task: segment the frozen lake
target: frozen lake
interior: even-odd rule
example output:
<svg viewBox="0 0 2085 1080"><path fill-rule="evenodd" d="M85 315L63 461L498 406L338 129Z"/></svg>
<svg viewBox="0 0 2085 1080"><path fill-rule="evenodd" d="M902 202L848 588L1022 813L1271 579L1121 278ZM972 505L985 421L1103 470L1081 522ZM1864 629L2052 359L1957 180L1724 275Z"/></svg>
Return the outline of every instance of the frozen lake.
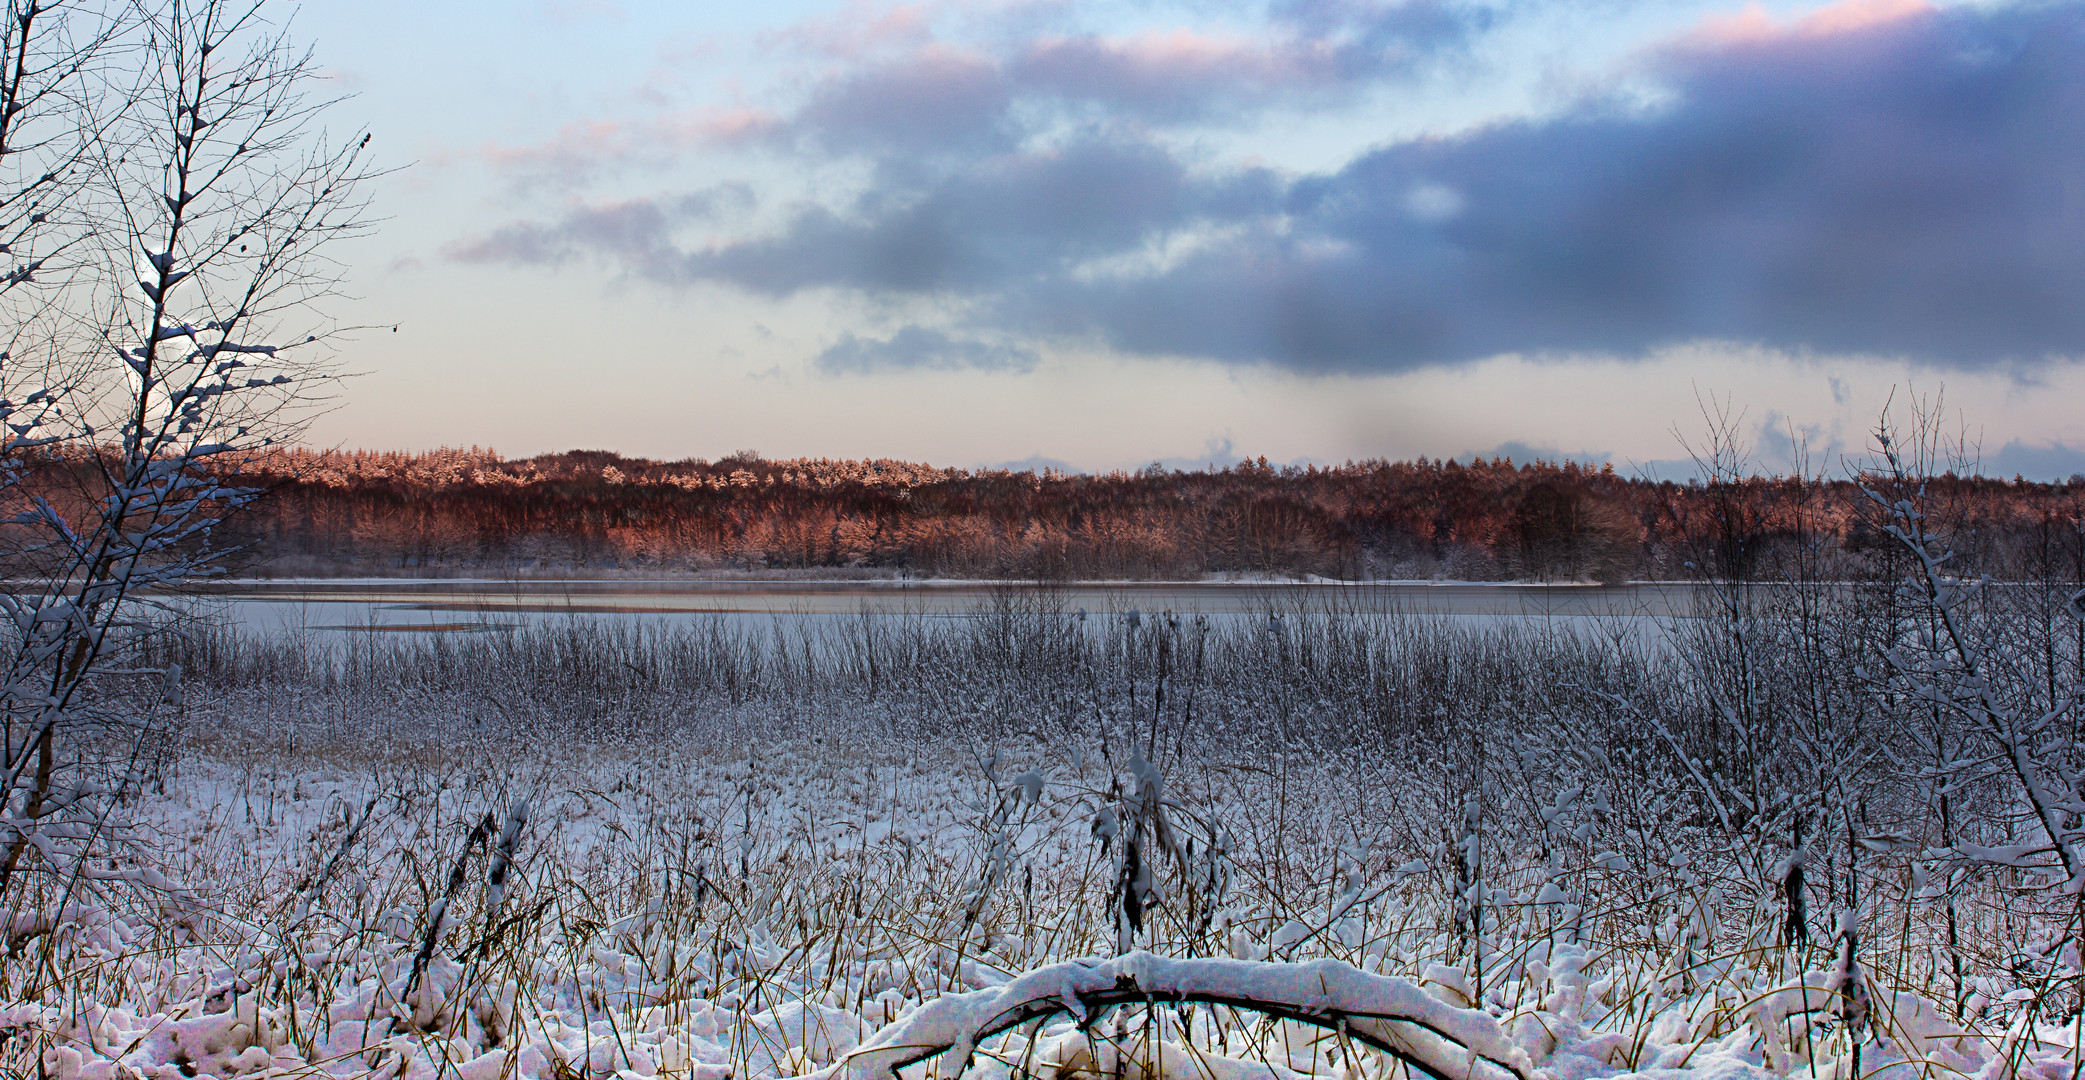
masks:
<svg viewBox="0 0 2085 1080"><path fill-rule="evenodd" d="M788 623L824 621L869 613L929 618L971 618L1003 597L1099 615L1137 610L1232 618L1283 612L1334 610L1488 622L1562 622L1572 624L1640 624L1686 613L1693 592L1689 586L1652 584L1601 586L1475 583L1203 582L1176 583L1118 582L1050 584L949 581L682 580L678 581L585 580L545 581L359 579L219 582L197 590L179 603L262 632L484 633L555 619L596 618L670 624L744 619Z"/></svg>

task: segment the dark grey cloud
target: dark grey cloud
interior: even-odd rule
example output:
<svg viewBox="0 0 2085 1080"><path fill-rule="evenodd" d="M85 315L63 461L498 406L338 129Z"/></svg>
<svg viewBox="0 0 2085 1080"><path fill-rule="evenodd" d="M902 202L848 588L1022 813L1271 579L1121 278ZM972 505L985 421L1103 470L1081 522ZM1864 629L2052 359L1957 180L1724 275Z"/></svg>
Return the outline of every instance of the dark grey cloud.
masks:
<svg viewBox="0 0 2085 1080"><path fill-rule="evenodd" d="M1091 260L1119 254L1127 247L1198 222L1231 221L1280 209L1280 180L1267 171L1232 172L1214 180L1194 178L1180 162L1148 142L1095 140L1048 151L1012 154L986 161L917 191L872 191L845 214L815 205L801 207L776 233L691 251L673 247L673 226L695 215L689 205L640 200L578 210L550 223L517 222L447 249L452 259L552 264L586 253L607 257L633 273L670 285L713 279L775 297L815 288L842 288L874 294L996 294L1064 277Z"/></svg>
<svg viewBox="0 0 2085 1080"><path fill-rule="evenodd" d="M803 207L774 233L699 249L679 250L633 205L610 216L515 227L460 251L467 257L545 261L557 252L590 249L662 282L721 281L771 296L830 287L876 296L935 295L955 299L990 334L1096 337L1126 352L1276 364L1307 372L1400 370L1509 352L1593 351L1633 354L1673 341L1729 338L1795 349L1901 354L1942 364L1977 366L2085 353L2085 6L2067 4L1922 13L1850 29L1690 41L1656 60L1670 100L1652 111L1594 99L1556 116L1379 148L1328 174L1284 178L1262 169L1194 170L1152 139L1103 125L1046 152L991 145L934 169L890 169L853 205ZM921 138L948 147L971 122L921 109ZM1352 25L1336 4L1300 3L1284 18ZM1138 258L1171 244L1168 259Z"/></svg>
<svg viewBox="0 0 2085 1080"><path fill-rule="evenodd" d="M1514 351L1585 350L1630 352L1689 338L1739 339L1795 348L1888 353L1969 365L2085 352L2085 36L2078 6L2025 11L1932 13L1853 32L1701 47L1669 59L1675 103L1650 116L1591 106L1553 121L1505 124L1456 138L1401 144L1366 155L1334 175L1302 179L1288 191L1289 232L1212 248L1168 273L1099 288L1075 281L1010 300L1035 320L1084 319L1127 350L1273 361L1309 371L1399 368Z"/></svg>
<svg viewBox="0 0 2085 1080"><path fill-rule="evenodd" d="M815 359L815 367L829 374L860 373L923 369L944 371L968 369L1018 372L1032 370L1039 359L1034 349L953 338L939 330L913 325L904 327L888 339L863 338L847 333Z"/></svg>

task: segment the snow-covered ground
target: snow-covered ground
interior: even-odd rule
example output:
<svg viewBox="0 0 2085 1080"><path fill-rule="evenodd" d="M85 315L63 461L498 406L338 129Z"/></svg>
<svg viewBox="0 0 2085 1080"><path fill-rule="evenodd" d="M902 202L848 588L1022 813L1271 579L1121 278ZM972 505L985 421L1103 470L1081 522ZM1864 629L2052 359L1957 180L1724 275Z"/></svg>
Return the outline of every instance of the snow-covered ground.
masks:
<svg viewBox="0 0 2085 1080"><path fill-rule="evenodd" d="M1380 810L1333 770L1292 769L1281 809L1256 772L1209 770L1182 803L1233 817L1230 889L1200 940L1158 917L1131 955L1109 962L1108 882L1114 864L1091 838L1109 769L1042 745L1005 752L994 770L1020 801L1007 824L1010 853L976 919L965 918L994 857L999 796L966 751L861 738L731 749L682 745L540 747L503 756L492 747L403 761L250 756L185 761L141 810L160 872L180 886L154 901L114 908L76 901L53 942L66 987L6 1014L16 1044L41 1032L52 1077L255 1075L274 1070L476 1078L592 1075L781 1076L839 1064L873 1070L894 1058L856 1048L967 1046L991 1017L1037 1000L1056 1010L978 1045L974 1069L1202 1076L1377 1075L1393 1068L1358 1037L1366 1027L1448 1075L1587 1076L1683 1069L1707 1075L1848 1075L1848 1039L1825 947L1805 978L1793 950L1761 946L1761 929L1690 909L1687 899L1578 917L1502 881L1478 963L1441 919L1446 874L1388 840ZM2004 1056L2008 1036L2045 1080L2070 1077L2072 1029L1953 1023L1944 1005L1871 972L1863 1074L1894 1062L1904 1074L1975 1073ZM515 809L523 814L504 897L491 896L486 855ZM1080 1008L1079 992L1113 989L1127 977L1139 991L1105 1017ZM462 845L488 813L496 822L470 853ZM436 905L443 928L419 966ZM1305 1022L1314 1013L1347 1018L1328 1030ZM1251 1011L1253 1001L1288 1009L1285 1019ZM462 886L441 905L459 860ZM1423 1019L1441 1034L1384 1017Z"/></svg>
<svg viewBox="0 0 2085 1080"><path fill-rule="evenodd" d="M1402 646L1414 670L1470 680L1441 701L1486 701L1484 725L1375 732L1336 720L1360 691L1327 665L1339 633L1258 629L1230 644L1302 673L1302 682L1255 674L1244 654L1088 653L1067 669L1035 638L986 656L993 631L975 626L848 676L791 668L779 635L756 674L699 689L661 684L642 648L511 660L558 675L524 686L486 642L404 646L320 673L256 654L191 688L181 737L138 769L143 794L122 803L126 840L91 877L12 910L0 1054L17 1075L97 1078L295 1075L497 1078L903 1076L1334 1077L1553 1078L1619 1075L2076 1079L2078 960L2068 900L2018 873L1933 885L1914 846L1862 842L1854 866L1812 845L1803 943L1787 943L1788 852L1740 850L1690 801L1684 770L1647 765L1655 745L1601 733L1593 713L1540 715L1545 684L1641 677L1664 659L1607 672L1579 642ZM1470 747L1469 730L1490 731L1502 744Z"/></svg>

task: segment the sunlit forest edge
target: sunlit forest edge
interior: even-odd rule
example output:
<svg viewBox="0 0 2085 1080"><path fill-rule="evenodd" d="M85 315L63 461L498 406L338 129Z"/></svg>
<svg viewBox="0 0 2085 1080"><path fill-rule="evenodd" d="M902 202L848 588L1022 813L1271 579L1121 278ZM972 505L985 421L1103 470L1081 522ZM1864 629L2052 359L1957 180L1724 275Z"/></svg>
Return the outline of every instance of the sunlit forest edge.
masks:
<svg viewBox="0 0 2085 1080"><path fill-rule="evenodd" d="M1263 458L1208 471L1145 470L1090 474L945 468L895 460L767 459L748 450L722 459L661 462L590 450L515 459L475 447L419 453L275 449L229 468L238 483L266 488L268 497L234 521L242 572L263 576L480 573L581 574L788 571L1044 580L1194 579L1227 574L1372 579L1604 582L1772 575L1777 562L1800 554L1868 569L1883 539L1861 514L1859 484L1851 478L1738 474L1709 462L1688 482L1652 481L1569 460L1370 460L1334 466L1273 466ZM1978 550L1959 552L1994 577L2036 577L2085 564L2085 476L2056 484L1941 473L1929 482L1938 504Z"/></svg>

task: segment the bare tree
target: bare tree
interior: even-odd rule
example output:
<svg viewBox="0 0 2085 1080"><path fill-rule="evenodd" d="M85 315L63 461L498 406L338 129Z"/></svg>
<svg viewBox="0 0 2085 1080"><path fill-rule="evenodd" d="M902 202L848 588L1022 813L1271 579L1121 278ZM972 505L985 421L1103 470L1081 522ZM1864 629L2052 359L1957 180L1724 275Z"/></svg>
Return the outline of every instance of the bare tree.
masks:
<svg viewBox="0 0 2085 1080"><path fill-rule="evenodd" d="M2077 997L2078 979L2058 957L2085 936L2085 752L2076 736L2085 706L2085 659L2072 660L2049 645L2085 624L2085 591L2055 575L1999 583L1980 573L1977 530L1951 502L1977 463L1975 447L1963 434L1949 432L1939 399L1915 399L1908 420L1899 423L1886 409L1872 435L1871 457L1856 475L1870 521L1903 558L1881 663L1865 674L1904 730L1934 792L1940 843L1929 853L1942 873L1933 895L1944 903L1956 1012L1961 1014L1967 994L1958 947L1955 895L1973 877L2004 878L2014 911L2034 914L2050 932L2015 948L2004 961L2017 979L2035 986L2036 1009L2054 1014L2058 989L2069 989L2070 1016L2085 1025L2085 998ZM2007 1056L2023 1052L2009 1041Z"/></svg>
<svg viewBox="0 0 2085 1080"><path fill-rule="evenodd" d="M20 296L8 310L4 455L0 465L9 588L0 595L9 658L0 701L6 731L0 891L34 877L67 897L80 882L136 876L117 862L86 858L121 839L111 814L168 711L181 703L180 671L120 667L115 659L141 629L140 606L150 595L212 573L224 552L210 541L214 525L257 495L226 480L254 453L294 432L333 385L328 309L342 274L328 247L366 229L367 133L333 140L320 124L328 104L315 63L254 0L177 0L134 16L127 7L42 6L31 0L10 13L8 73L0 83L0 161L19 196L0 206L0 229L16 230L38 253L7 280ZM62 257L64 273L46 284L41 268Z"/></svg>

